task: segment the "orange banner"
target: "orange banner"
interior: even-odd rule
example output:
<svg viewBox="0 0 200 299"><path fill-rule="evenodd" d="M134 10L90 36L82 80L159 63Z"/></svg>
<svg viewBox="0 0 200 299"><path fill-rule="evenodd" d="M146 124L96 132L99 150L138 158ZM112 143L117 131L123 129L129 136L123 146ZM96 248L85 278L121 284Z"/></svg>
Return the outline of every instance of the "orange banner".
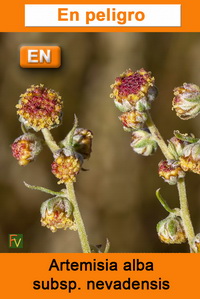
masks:
<svg viewBox="0 0 200 299"><path fill-rule="evenodd" d="M193 294L198 294L199 286L199 276L197 272L197 266L200 262L200 255L194 254L143 254L139 253L129 254L44 254L0 254L1 264L1 294L8 298L20 297L20 293L29 298L65 298L77 298L81 296L88 298L112 298L121 298L125 296L128 298L168 298L185 298L191 296L191 289Z"/></svg>
<svg viewBox="0 0 200 299"><path fill-rule="evenodd" d="M113 5L121 4L122 5L131 5L135 4L139 5L150 4L176 4L181 5L181 25L177 27L178 26L161 27L157 26L139 27L132 26L126 27L122 26L112 27L106 27L106 25L101 27L86 27L88 26L82 27L67 26L61 27L50 26L46 27L25 27L25 4L57 4L56 1L50 0L45 0L41 1L35 0L32 1L20 0L17 1L12 0L5 2L1 5L0 20L0 31L3 32L108 32L106 31L113 32L117 31L124 32L196 32L200 31L199 14L200 5L199 1L187 1L169 0L164 2L159 0L150 1L146 0L133 2L128 0L126 2L114 0L109 1L109 4L104 0L98 1L95 5L99 4ZM76 5L83 4L88 4L91 6L91 10L94 5L94 1L77 1L75 4L74 1L64 1L62 0L58 3L67 5L70 4ZM104 21L105 16L103 11L98 14L94 16L100 21ZM141 11L139 14L135 14L135 17L139 21L143 21L144 16ZM65 11L60 11L60 16L59 14L58 19L65 16ZM132 17L135 21L134 17L127 15L127 19ZM169 20L173 17L169 15ZM124 25L122 21L122 25Z"/></svg>

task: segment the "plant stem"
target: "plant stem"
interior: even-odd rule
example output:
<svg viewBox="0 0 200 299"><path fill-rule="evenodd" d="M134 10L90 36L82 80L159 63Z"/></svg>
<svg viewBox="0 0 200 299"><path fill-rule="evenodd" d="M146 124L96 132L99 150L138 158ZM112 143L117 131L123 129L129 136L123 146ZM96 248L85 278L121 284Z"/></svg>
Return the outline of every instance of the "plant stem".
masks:
<svg viewBox="0 0 200 299"><path fill-rule="evenodd" d="M67 195L68 200L70 201L73 206L74 210L73 213L76 224L77 224L78 232L81 244L82 249L84 253L91 253L91 251L88 240L84 225L79 209L74 190L74 187L72 182L68 182L70 183L66 183ZM54 140L52 135L48 129L44 128L42 131L45 141L48 146L52 152L53 153L54 153L60 149L60 148ZM72 130L65 139L63 145L71 145L70 142L72 143L72 139L75 128L76 130L77 124L77 119L75 116L75 119L74 126ZM38 187L35 188L35 186L31 186L32 189L38 189ZM43 188L39 188L42 189L41 191L45 191L48 189Z"/></svg>
<svg viewBox="0 0 200 299"><path fill-rule="evenodd" d="M167 159L174 159L173 155L169 152L168 148L160 133L154 123L149 112L147 112L148 117L146 123L151 133L155 140L158 144L163 154L166 158Z"/></svg>
<svg viewBox="0 0 200 299"><path fill-rule="evenodd" d="M71 182L67 182L69 183L66 183L67 192L67 196L69 200L72 204L74 208L74 217L78 228L78 232L81 244L82 249L84 253L91 253L91 251L88 240L84 225L79 209L75 194L74 189L73 183Z"/></svg>
<svg viewBox="0 0 200 299"><path fill-rule="evenodd" d="M178 180L177 187L178 189L180 202L181 214L183 222L184 230L185 230L188 241L190 247L190 251L193 252L194 252L192 242L195 236L193 227L191 222L188 204L186 192L185 182L184 178Z"/></svg>
<svg viewBox="0 0 200 299"><path fill-rule="evenodd" d="M52 152L53 153L59 150L60 149L59 147L53 138L53 137L49 130L45 128L43 128L42 131L45 141L48 146Z"/></svg>
<svg viewBox="0 0 200 299"><path fill-rule="evenodd" d="M184 178L178 180L177 185L179 196L180 206L182 219L184 228L188 241L190 248L190 252L194 252L193 248L192 241L195 236L193 227L190 216L188 204L186 192L185 182ZM167 146L160 133L154 123L149 113L148 114L148 118L146 122L147 125L151 133L155 140L158 144L162 152L166 159L174 159L173 155L169 151Z"/></svg>

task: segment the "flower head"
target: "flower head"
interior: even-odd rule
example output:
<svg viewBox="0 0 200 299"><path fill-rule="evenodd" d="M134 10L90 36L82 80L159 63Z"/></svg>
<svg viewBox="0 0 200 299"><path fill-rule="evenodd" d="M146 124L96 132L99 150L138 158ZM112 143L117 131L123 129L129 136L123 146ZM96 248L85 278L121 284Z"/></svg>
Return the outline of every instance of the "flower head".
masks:
<svg viewBox="0 0 200 299"><path fill-rule="evenodd" d="M115 83L111 85L112 91L111 98L114 98L116 106L123 112L130 111L133 107L140 111L150 108L150 102L154 99L157 94L157 91L154 85L154 77L151 77L151 72L147 72L142 67L139 71L134 72L130 69L126 71L116 78Z"/></svg>
<svg viewBox="0 0 200 299"><path fill-rule="evenodd" d="M174 97L172 103L172 107L176 112L177 116L184 120L190 119L196 117L200 111L200 89L197 85L190 83L184 83L183 86L175 88L174 91Z"/></svg>
<svg viewBox="0 0 200 299"><path fill-rule="evenodd" d="M12 150L13 157L17 159L19 164L19 165L24 166L26 165L35 159L35 157L39 154L42 149L42 146L40 140L33 134L27 133L23 135L22 135L16 139L15 140L11 146Z"/></svg>
<svg viewBox="0 0 200 299"><path fill-rule="evenodd" d="M181 156L179 160L181 166L184 171L191 171L195 173L200 174L200 141L193 143L188 145L184 147L182 156Z"/></svg>
<svg viewBox="0 0 200 299"><path fill-rule="evenodd" d="M38 131L44 128L51 129L59 125L61 122L62 111L63 103L58 93L51 89L48 89L41 84L39 85L33 85L27 89L25 93L20 96L19 102L16 106L17 110L17 114L20 116L19 119L27 128L31 128Z"/></svg>
<svg viewBox="0 0 200 299"><path fill-rule="evenodd" d="M147 119L147 116L145 112L140 112L136 110L131 110L133 111L126 112L122 114L119 118L121 120L123 124L124 130L131 130L129 131L137 130L142 128L144 124Z"/></svg>
<svg viewBox="0 0 200 299"><path fill-rule="evenodd" d="M161 161L158 166L159 170L159 176L161 176L164 180L166 182L170 184L171 185L173 185L177 183L178 179L182 178L185 176L185 172L183 170L180 166L179 162L175 160L163 160L165 161Z"/></svg>
<svg viewBox="0 0 200 299"><path fill-rule="evenodd" d="M148 156L152 154L156 151L157 147L157 143L156 142L148 131L144 130L137 130L132 133L131 141L132 140L131 144L130 144L132 148L135 152L144 156Z"/></svg>
<svg viewBox="0 0 200 299"><path fill-rule="evenodd" d="M84 159L88 159L90 156L92 149L92 144L93 134L90 130L81 128L77 128L74 133L73 138L73 143L72 145L75 151L82 155Z"/></svg>
<svg viewBox="0 0 200 299"><path fill-rule="evenodd" d="M174 154L177 158L181 156L183 154L183 150L186 145L188 145L188 142L186 141L181 140L175 136L171 138L168 142L169 142L168 147L168 148L172 154Z"/></svg>
<svg viewBox="0 0 200 299"><path fill-rule="evenodd" d="M66 198L58 196L50 199L42 203L40 211L41 213L41 222L42 226L46 226L48 228L53 232L56 232L57 229L62 229L66 230L68 228L72 230L77 230L77 228L76 224L74 220L73 213L72 213L69 201Z"/></svg>
<svg viewBox="0 0 200 299"><path fill-rule="evenodd" d="M186 242L187 239L185 233L181 217L171 214L168 217L160 221L157 225L157 232L160 240L165 243L170 244L180 244Z"/></svg>
<svg viewBox="0 0 200 299"><path fill-rule="evenodd" d="M72 153L71 151L64 148L65 149L58 150L54 155L54 160L51 166L52 173L59 179L58 184L70 182L74 182L76 181L76 177L79 172L81 168L82 162L82 156L76 153Z"/></svg>

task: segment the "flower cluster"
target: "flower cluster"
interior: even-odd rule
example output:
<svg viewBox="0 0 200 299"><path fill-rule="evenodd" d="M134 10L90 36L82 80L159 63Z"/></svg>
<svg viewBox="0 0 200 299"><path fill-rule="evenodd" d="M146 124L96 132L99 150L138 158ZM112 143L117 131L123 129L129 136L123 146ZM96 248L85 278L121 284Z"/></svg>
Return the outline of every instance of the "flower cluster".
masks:
<svg viewBox="0 0 200 299"><path fill-rule="evenodd" d="M175 136L170 139L168 146L169 150L176 159L177 160L167 160L159 162L158 170L159 174L164 180L170 184L176 184L179 179L184 177L186 172L190 171L195 173L200 174L200 140L195 138L192 134L188 135L189 134L181 134L177 131L174 133L180 137L178 138Z"/></svg>
<svg viewBox="0 0 200 299"><path fill-rule="evenodd" d="M64 140L57 144L49 131L61 124L63 103L59 94L53 90L47 88L42 84L38 85L32 85L22 94L16 107L19 120L22 124L22 129L24 134L16 139L11 146L13 157L18 160L19 165L23 166L33 161L42 149L41 140L36 137L35 133L30 133L29 130L33 130L36 132L41 131L44 137L44 140L51 151L54 159L51 165L51 171L58 180L58 184L66 184L75 182L77 174L81 171L83 160L89 158L92 150L92 141L93 135L91 131L83 128L78 128L78 119L75 117L74 125L72 129L67 135ZM60 228L64 229L69 228L73 230L77 229L72 209L67 198L67 191L55 192L42 187L33 186L26 184L28 188L39 190L52 194L62 194L64 197L57 196L48 200L41 205L41 225L47 227L53 232Z"/></svg>
<svg viewBox="0 0 200 299"><path fill-rule="evenodd" d="M174 136L168 142L168 146L164 141L158 130L151 119L149 111L151 107L151 103L157 97L157 89L155 86L155 80L150 73L141 68L140 70L134 72L130 69L120 75L111 86L112 90L111 98L113 98L116 106L122 113L119 118L123 125L124 130L132 133L131 144L133 151L144 156L148 156L155 152L159 145L166 159L161 161L158 166L158 170L159 176L163 178L165 182L171 185L179 184L178 186L179 190L185 184L183 179L188 171L200 174L200 139L196 139L192 134L182 134L178 131L174 131ZM158 191L157 197L165 209L170 213L168 217L158 223L157 228L158 235L161 241L170 244L177 244L185 242L188 238L191 250L198 253L200 250L200 234L197 235L193 241L193 246L191 243L191 238L185 230L188 224L189 215L185 215L183 211L178 209L171 210ZM190 119L196 117L200 112L200 87L191 83L184 83L183 86L174 88L174 95L172 103L172 109L176 111L177 116L184 120Z"/></svg>
<svg viewBox="0 0 200 299"><path fill-rule="evenodd" d="M59 125L61 122L63 103L58 93L51 89L46 88L42 83L38 85L32 85L26 90L24 94L21 94L18 104L16 105L17 111L18 116L19 114L19 120L22 124L23 132L26 132L16 139L11 146L12 150L13 157L18 160L19 165L24 166L28 164L29 162L34 161L35 157L39 154L42 148L41 141L37 138L35 134L27 132L32 128L35 132L45 129L49 130Z"/></svg>
<svg viewBox="0 0 200 299"><path fill-rule="evenodd" d="M151 107L151 103L157 95L157 89L155 86L155 79L151 76L151 72L147 72L142 68L139 70L134 72L130 69L129 69L116 78L114 84L111 85L112 92L110 97L114 99L115 106L123 113L119 118L123 125L123 128L125 131L132 132L132 141L131 146L135 152L146 156L151 154L157 149L157 145L152 136L150 137L151 134L146 132L145 125L148 117L147 112Z"/></svg>
<svg viewBox="0 0 200 299"><path fill-rule="evenodd" d="M166 182L171 183L172 181L176 183L179 178L183 177L182 172L191 171L195 173L200 174L200 140L194 138L193 134L180 134L177 130L175 136L170 139L168 146L169 150L176 159L177 169L176 175L174 177L174 170L170 175L169 169L161 169L164 171L160 171L160 163L159 166L159 174ZM184 120L190 119L195 117L199 114L200 110L200 89L197 85L190 83L184 83L183 86L177 87L174 90L174 97L172 103L172 107L176 112L177 116ZM166 164L170 164L170 161L166 161ZM182 170L181 172L180 167Z"/></svg>

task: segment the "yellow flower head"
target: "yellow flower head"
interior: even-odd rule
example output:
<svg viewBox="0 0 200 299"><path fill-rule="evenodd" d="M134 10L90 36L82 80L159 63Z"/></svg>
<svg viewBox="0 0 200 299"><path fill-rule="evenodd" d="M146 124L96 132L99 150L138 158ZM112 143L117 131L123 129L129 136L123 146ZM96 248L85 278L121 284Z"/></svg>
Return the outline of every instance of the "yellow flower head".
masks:
<svg viewBox="0 0 200 299"><path fill-rule="evenodd" d="M61 123L62 111L63 103L58 93L51 89L48 89L41 84L39 85L33 85L27 89L25 93L20 96L19 102L16 106L17 110L17 114L20 116L19 119L26 127L34 129L35 131L39 131L44 128L51 129L57 126Z"/></svg>
<svg viewBox="0 0 200 299"><path fill-rule="evenodd" d="M67 150L63 149L55 153L54 158L55 158L51 166L52 172L55 176L59 179L58 184L70 182L74 182L76 181L76 177L80 170L81 169L82 161L79 155L68 153Z"/></svg>
<svg viewBox="0 0 200 299"><path fill-rule="evenodd" d="M65 198L59 197L55 197L48 200L43 203L40 210L41 214L41 222L42 226L46 226L48 228L53 232L57 232L57 229L62 229L66 230L68 228L72 230L77 230L77 227L75 222L74 219L72 211L69 210L69 203L67 199Z"/></svg>

